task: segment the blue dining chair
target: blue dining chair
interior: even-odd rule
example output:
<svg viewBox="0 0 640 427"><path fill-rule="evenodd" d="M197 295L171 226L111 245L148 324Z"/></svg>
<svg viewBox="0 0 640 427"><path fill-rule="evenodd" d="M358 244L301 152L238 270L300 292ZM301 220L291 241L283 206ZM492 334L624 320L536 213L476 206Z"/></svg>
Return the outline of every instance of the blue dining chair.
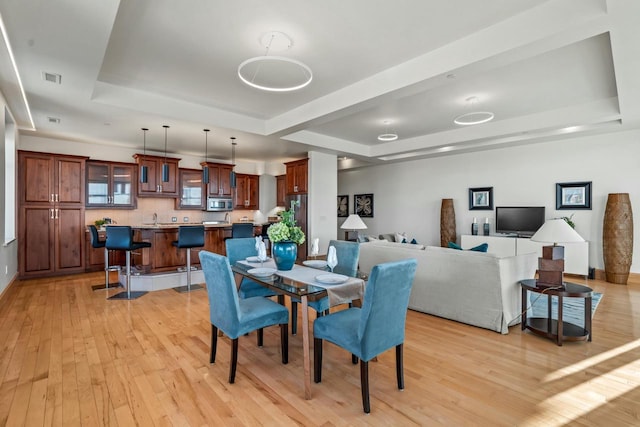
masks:
<svg viewBox="0 0 640 427"><path fill-rule="evenodd" d="M398 389L404 389L403 365L403 345L405 337L405 323L410 293L417 265L416 259L407 259L376 265L372 270L365 291L362 308L354 307L320 317L314 321L314 382L321 382L323 340L329 341L351 352L354 364L360 359L361 390L364 413L370 413L368 362L378 355L392 347L396 347L396 369Z"/></svg>
<svg viewBox="0 0 640 427"><path fill-rule="evenodd" d="M251 237L246 238L230 238L225 241L226 252L230 265L234 265L237 261L246 259L248 257L257 256L257 251L255 247L255 238ZM241 283L238 293L241 298L250 298L258 296L264 297L268 297L276 295L274 292L263 286L245 277L244 277Z"/></svg>
<svg viewBox="0 0 640 427"><path fill-rule="evenodd" d="M336 255L339 263L334 268L334 273L345 275L351 277L356 277L358 269L360 247L359 243L355 242L335 240L331 240L328 245L336 247ZM324 313L328 314L329 306L329 299L326 297L319 300L309 302L309 306L316 311L318 316L322 316ZM294 336L297 332L297 307L301 300L292 298L291 303L292 333Z"/></svg>
<svg viewBox="0 0 640 427"><path fill-rule="evenodd" d="M282 364L288 364L288 327L289 314L287 308L269 299L261 297L242 299L238 298L234 275L226 257L206 251L200 251L200 258L201 264L204 273L210 308L211 338L211 344L210 363L215 363L218 329L232 340L229 379L229 383L234 383L237 365L238 345L238 338L254 330L258 331L258 345L262 346L264 327L280 325Z"/></svg>

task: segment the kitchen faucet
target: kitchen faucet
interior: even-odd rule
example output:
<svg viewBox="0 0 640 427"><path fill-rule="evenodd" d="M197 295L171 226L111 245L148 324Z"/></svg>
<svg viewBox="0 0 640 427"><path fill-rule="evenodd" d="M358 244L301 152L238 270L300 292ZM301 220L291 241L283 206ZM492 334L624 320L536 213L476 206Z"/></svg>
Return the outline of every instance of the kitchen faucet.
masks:
<svg viewBox="0 0 640 427"><path fill-rule="evenodd" d="M154 213L153 215L153 219L154 225L157 225L158 219L157 213Z"/></svg>
<svg viewBox="0 0 640 427"><path fill-rule="evenodd" d="M229 212L228 211L225 215L225 217L224 221L227 223L231 223L230 216Z"/></svg>

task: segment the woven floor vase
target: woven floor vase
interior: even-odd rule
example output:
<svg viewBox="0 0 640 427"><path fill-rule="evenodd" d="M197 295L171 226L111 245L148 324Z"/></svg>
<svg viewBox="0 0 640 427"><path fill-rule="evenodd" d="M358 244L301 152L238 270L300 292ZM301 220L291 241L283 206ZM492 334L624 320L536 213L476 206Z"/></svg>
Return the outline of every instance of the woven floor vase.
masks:
<svg viewBox="0 0 640 427"><path fill-rule="evenodd" d="M632 259L633 247L633 220L632 209L628 193L613 193L608 195L603 224L603 252L606 281L611 283L620 284L627 284Z"/></svg>
<svg viewBox="0 0 640 427"><path fill-rule="evenodd" d="M441 247L448 247L448 242L456 242L456 234L455 213L453 199L442 199L440 224L441 230L440 235L440 241Z"/></svg>

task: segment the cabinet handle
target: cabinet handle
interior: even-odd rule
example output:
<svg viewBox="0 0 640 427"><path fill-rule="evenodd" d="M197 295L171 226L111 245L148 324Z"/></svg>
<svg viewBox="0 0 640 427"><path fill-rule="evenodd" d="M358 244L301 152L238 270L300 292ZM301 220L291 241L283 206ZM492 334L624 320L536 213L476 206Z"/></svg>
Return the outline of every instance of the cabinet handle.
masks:
<svg viewBox="0 0 640 427"><path fill-rule="evenodd" d="M59 194L56 194L56 202L59 202Z"/></svg>
<svg viewBox="0 0 640 427"><path fill-rule="evenodd" d="M53 203L55 202L54 195L52 192L50 195L50 202Z"/></svg>
<svg viewBox="0 0 640 427"><path fill-rule="evenodd" d="M296 184L294 187L294 192L297 192L298 191L298 187Z"/></svg>
<svg viewBox="0 0 640 427"><path fill-rule="evenodd" d="M59 209L57 208L55 208L55 219L59 219Z"/></svg>
<svg viewBox="0 0 640 427"><path fill-rule="evenodd" d="M50 219L54 219L54 210L52 207L50 210L50 215L51 213Z"/></svg>

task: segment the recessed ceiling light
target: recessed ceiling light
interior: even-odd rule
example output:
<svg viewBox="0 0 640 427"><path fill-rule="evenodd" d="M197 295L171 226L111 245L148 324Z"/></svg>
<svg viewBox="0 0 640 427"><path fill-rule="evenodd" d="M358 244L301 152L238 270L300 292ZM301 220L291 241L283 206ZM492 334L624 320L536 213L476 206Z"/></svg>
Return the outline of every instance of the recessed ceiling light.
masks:
<svg viewBox="0 0 640 427"><path fill-rule="evenodd" d="M59 124L60 123L60 119L59 118L51 117L47 117L49 123Z"/></svg>
<svg viewBox="0 0 640 427"><path fill-rule="evenodd" d="M58 84L61 84L61 76L60 74L45 72L47 71L43 71L42 74L42 79L45 81Z"/></svg>

